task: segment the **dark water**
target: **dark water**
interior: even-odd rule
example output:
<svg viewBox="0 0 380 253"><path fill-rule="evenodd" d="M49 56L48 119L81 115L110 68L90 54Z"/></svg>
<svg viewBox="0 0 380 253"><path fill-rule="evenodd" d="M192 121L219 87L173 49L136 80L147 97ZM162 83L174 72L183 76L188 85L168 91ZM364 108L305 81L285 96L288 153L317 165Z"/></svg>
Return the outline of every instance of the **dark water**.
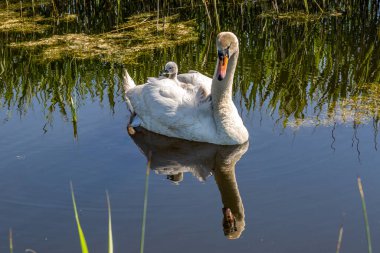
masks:
<svg viewBox="0 0 380 253"><path fill-rule="evenodd" d="M380 220L379 148L378 141L380 90L379 3L370 9L342 10L342 16L325 16L313 21L288 19L258 18L259 7L220 6L221 29L235 32L240 40L240 57L236 74L234 100L250 133L249 144L237 147L225 147L174 140L148 133L139 133L132 139L126 131L129 115L123 96L120 63L65 58L44 64L26 49L10 49L8 43L39 35L28 35L1 32L0 121L0 252L9 252L8 230L12 227L14 251L22 252L29 248L39 252L81 252L68 182L73 181L82 226L91 252L106 252L108 243L106 189L110 194L115 252L138 252L140 248L147 160L148 152L152 152L145 240L145 252L335 252L339 229L343 224L343 239L341 252L368 252L367 240L357 177L362 178L372 241L373 252L379 252ZM140 84L149 76L155 76L167 61L176 60L182 72L194 69L211 75L215 63L214 46L215 34L202 7L195 7L193 13L178 9L184 19L197 18L199 40L176 47L148 52L138 58L138 64L124 64ZM87 29L96 24L93 17L74 26L57 28L53 33L78 32L99 32L118 21L99 15L100 30ZM223 231L223 206L230 207L236 217L236 231L229 235L236 240L228 240ZM146 10L146 6L135 6L139 11ZM40 9L49 15L50 7ZM127 16L132 11L124 9L123 15Z"/></svg>

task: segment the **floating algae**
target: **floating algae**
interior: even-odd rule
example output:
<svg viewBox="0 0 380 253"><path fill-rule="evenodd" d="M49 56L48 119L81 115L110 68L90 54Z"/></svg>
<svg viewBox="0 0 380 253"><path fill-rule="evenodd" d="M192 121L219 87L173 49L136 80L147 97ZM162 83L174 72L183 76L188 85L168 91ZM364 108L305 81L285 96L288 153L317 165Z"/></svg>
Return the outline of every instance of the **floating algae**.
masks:
<svg viewBox="0 0 380 253"><path fill-rule="evenodd" d="M57 17L45 17L35 14L35 9L43 5L49 5L52 3L48 1L42 1L38 1L38 5L34 5L30 2L26 3L22 3L22 0L18 3L0 4L0 32L22 33L23 34L40 33L40 34L48 31L52 29L52 25L46 23L53 21L57 21L72 22L77 20L77 15L64 13Z"/></svg>
<svg viewBox="0 0 380 253"><path fill-rule="evenodd" d="M44 20L44 18L40 16L27 17L23 17L20 13L13 10L0 10L0 32L4 32L25 33L42 33L46 31L50 26L45 24L41 24L37 23Z"/></svg>
<svg viewBox="0 0 380 253"><path fill-rule="evenodd" d="M141 53L158 48L168 47L196 40L195 21L178 21L178 15L161 18L157 21L154 14L150 13L146 13L133 16L125 23L119 24L118 28L109 32L98 34L72 34L56 35L38 40L15 43L10 44L11 47L18 48L22 48L35 49L39 59L42 61L52 61L60 59L64 57L70 57L80 59L84 59L99 58L108 62L129 63L136 59Z"/></svg>
<svg viewBox="0 0 380 253"><path fill-rule="evenodd" d="M334 11L332 12L326 12L314 14L301 11L286 12L282 13L278 13L274 11L267 11L269 12L264 12L257 17L262 18L271 18L281 20L289 20L295 22L312 22L322 19L320 18L331 17L338 17L342 16L342 13Z"/></svg>

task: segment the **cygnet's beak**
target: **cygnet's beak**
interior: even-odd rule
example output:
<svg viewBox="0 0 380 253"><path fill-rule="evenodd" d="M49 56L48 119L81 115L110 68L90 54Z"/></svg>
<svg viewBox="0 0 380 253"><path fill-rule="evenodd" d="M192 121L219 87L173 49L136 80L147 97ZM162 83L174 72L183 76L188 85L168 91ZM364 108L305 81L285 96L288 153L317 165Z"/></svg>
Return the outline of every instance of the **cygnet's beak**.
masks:
<svg viewBox="0 0 380 253"><path fill-rule="evenodd" d="M159 75L161 76L165 76L169 75L168 71L165 69L164 69L160 71Z"/></svg>
<svg viewBox="0 0 380 253"><path fill-rule="evenodd" d="M227 67L228 63L229 56L228 55L228 51L225 52L218 50L218 60L217 77L219 81L223 80L225 78L226 74Z"/></svg>

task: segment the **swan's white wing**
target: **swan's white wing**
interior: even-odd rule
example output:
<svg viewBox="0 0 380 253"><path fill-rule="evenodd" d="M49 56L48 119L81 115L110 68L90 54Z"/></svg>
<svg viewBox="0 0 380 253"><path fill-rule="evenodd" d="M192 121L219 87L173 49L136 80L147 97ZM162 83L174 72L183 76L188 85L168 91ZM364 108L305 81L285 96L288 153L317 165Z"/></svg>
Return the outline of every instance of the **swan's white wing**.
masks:
<svg viewBox="0 0 380 253"><path fill-rule="evenodd" d="M212 78L195 71L190 71L192 72L181 74L180 73L177 77L179 81L192 84L196 86L204 86L205 88L209 88L211 91Z"/></svg>
<svg viewBox="0 0 380 253"><path fill-rule="evenodd" d="M158 76L160 77L148 77L147 80L148 78L148 83L154 84L156 81L164 79L168 79L169 78L162 76Z"/></svg>
<svg viewBox="0 0 380 253"><path fill-rule="evenodd" d="M195 71L191 71L188 73L186 73L178 75L178 80L185 83L192 84L194 87L195 91L197 94L197 98L199 103L203 103L211 99L211 90L212 80L211 78L200 73Z"/></svg>
<svg viewBox="0 0 380 253"><path fill-rule="evenodd" d="M211 102L207 101L200 104L194 92L189 92L176 84L176 82L170 79L164 79L162 80L156 80L152 83L137 86L127 92L127 96L133 107L134 111L140 118L142 122L141 126L154 132L169 136L182 138L190 140L201 141L211 138L215 138L216 134L216 130L211 107Z"/></svg>

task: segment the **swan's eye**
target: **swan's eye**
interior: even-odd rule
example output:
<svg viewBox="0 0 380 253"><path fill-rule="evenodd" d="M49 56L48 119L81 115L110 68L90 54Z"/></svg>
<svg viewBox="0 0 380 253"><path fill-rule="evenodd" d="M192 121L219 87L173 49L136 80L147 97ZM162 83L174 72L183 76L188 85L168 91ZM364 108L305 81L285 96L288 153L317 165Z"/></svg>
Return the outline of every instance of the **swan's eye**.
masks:
<svg viewBox="0 0 380 253"><path fill-rule="evenodd" d="M229 54L230 46L232 45L230 45L224 50L226 51L226 55L229 57L230 55Z"/></svg>
<svg viewBox="0 0 380 253"><path fill-rule="evenodd" d="M220 60L224 58L224 54L225 55L223 51L219 50L218 51L218 57Z"/></svg>
<svg viewBox="0 0 380 253"><path fill-rule="evenodd" d="M226 48L222 50L218 50L218 57L221 61L224 57L225 56L227 56L229 59L230 54L229 56L229 50L230 46L226 47Z"/></svg>

